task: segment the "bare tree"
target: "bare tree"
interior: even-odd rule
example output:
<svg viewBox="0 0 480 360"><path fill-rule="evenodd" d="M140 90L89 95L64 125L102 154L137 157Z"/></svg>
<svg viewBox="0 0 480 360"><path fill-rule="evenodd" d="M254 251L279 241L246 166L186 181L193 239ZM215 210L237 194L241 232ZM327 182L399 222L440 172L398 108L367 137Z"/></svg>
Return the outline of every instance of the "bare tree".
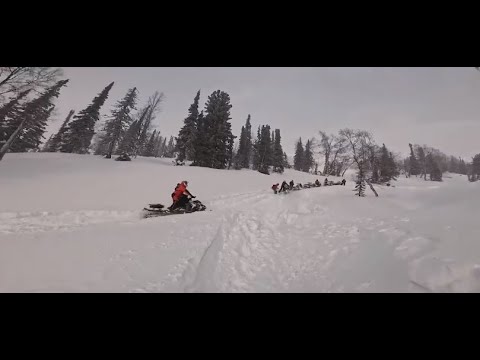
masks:
<svg viewBox="0 0 480 360"><path fill-rule="evenodd" d="M349 149L352 155L354 163L358 166L358 183L366 182L377 197L378 195L372 185L365 173L371 167L369 162L372 151L371 151L374 146L373 136L369 132L361 130L353 130L348 128L340 130L339 135L344 137L349 145Z"/></svg>
<svg viewBox="0 0 480 360"><path fill-rule="evenodd" d="M340 176L340 174L344 169L349 160L348 158L347 151L349 144L346 138L340 134L338 135L328 135L322 131L318 131L321 137L316 146L319 152L319 154L324 156L324 167L323 172L324 176L328 176L333 175Z"/></svg>
<svg viewBox="0 0 480 360"><path fill-rule="evenodd" d="M63 75L63 71L59 68L43 67L0 67L0 102L4 99L7 94L18 93L22 91L29 90L37 91L42 90L56 82L58 78Z"/></svg>
<svg viewBox="0 0 480 360"><path fill-rule="evenodd" d="M161 110L160 106L164 99L164 94L157 91L149 98L146 106L137 113L137 117L141 118L145 109L149 109L144 119L141 123L140 135L138 141L138 145L135 150L135 158L138 154L143 155L145 151L145 148L148 142L149 137L149 133L152 129L153 121L155 120L156 116Z"/></svg>

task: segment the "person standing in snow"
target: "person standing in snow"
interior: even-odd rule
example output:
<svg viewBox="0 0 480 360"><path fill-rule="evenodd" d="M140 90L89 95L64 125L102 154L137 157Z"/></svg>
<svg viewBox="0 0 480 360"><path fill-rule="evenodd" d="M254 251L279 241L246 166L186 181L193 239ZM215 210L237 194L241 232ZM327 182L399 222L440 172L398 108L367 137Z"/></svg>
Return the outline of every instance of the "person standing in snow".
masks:
<svg viewBox="0 0 480 360"><path fill-rule="evenodd" d="M289 185L290 190L292 190L294 187L294 182L292 179Z"/></svg>
<svg viewBox="0 0 480 360"><path fill-rule="evenodd" d="M285 181L283 181L279 192L286 192L289 188L289 186L287 182Z"/></svg>
<svg viewBox="0 0 480 360"><path fill-rule="evenodd" d="M278 183L273 185L272 184L272 189L274 192L274 194L277 194L278 193L278 189L279 185Z"/></svg>

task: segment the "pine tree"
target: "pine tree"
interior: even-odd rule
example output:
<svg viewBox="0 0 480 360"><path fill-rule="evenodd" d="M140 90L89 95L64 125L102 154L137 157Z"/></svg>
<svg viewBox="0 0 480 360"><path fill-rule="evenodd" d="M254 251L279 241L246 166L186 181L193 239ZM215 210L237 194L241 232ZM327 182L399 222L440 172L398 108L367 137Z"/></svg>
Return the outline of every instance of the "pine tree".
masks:
<svg viewBox="0 0 480 360"><path fill-rule="evenodd" d="M381 152L379 165L380 175L380 179L379 177L380 182L388 182L393 179L394 181L398 175L398 171L397 166L393 157L393 155L386 147L384 143L380 151Z"/></svg>
<svg viewBox="0 0 480 360"><path fill-rule="evenodd" d="M148 114L151 106L147 106L147 107L143 109L140 118L132 123L123 137L115 153L116 155L125 154L131 155L136 157L141 146L142 131L145 126L144 121ZM148 156L143 153L142 154L144 156Z"/></svg>
<svg viewBox="0 0 480 360"><path fill-rule="evenodd" d="M135 107L137 96L137 92L136 87L128 91L126 95L122 100L118 101L111 113L111 118L105 123L105 134L102 138L95 152L96 155L104 154L107 159L111 158L117 144L121 139L131 121L130 113Z"/></svg>
<svg viewBox="0 0 480 360"><path fill-rule="evenodd" d="M467 167L465 161L462 159L460 159L459 162L459 174L461 174L466 175L467 173Z"/></svg>
<svg viewBox="0 0 480 360"><path fill-rule="evenodd" d="M305 146L304 157L302 171L306 172L310 172L310 170L313 166L314 163L313 154L311 150L311 144L310 140L308 140Z"/></svg>
<svg viewBox="0 0 480 360"><path fill-rule="evenodd" d="M258 166L258 171L265 174L269 174L269 168L273 162L273 155L271 138L270 127L269 125L262 125L260 135L259 141L257 145Z"/></svg>
<svg viewBox="0 0 480 360"><path fill-rule="evenodd" d="M229 158L231 158L231 149L233 149L232 139L233 135L231 131L230 114L231 105L229 95L225 92L218 90L212 93L208 98L205 108L206 113L205 120L206 125L208 146L210 154L203 166L220 169L224 169L229 162Z"/></svg>
<svg viewBox="0 0 480 360"><path fill-rule="evenodd" d="M442 181L442 173L439 167L432 154L433 153L429 153L426 157L426 168L430 175L430 180L433 181Z"/></svg>
<svg viewBox="0 0 480 360"><path fill-rule="evenodd" d="M236 158L235 165L236 169L246 168L250 168L250 160L252 153L251 125L250 120L251 118L250 113L247 118L245 126L242 126L241 133L239 141L239 146Z"/></svg>
<svg viewBox="0 0 480 360"><path fill-rule="evenodd" d="M145 149L148 143L149 139L148 135L151 131L152 123L155 119L157 113L160 109L160 105L164 98L164 94L157 91L149 98L146 106L140 110L137 114L140 118L140 134L138 139L136 143L134 154L136 157L139 153L141 156L145 156Z"/></svg>
<svg viewBox="0 0 480 360"><path fill-rule="evenodd" d="M275 129L274 143L273 152L273 171L279 173L283 173L285 168L284 161L284 154L283 149L281 143L281 138L280 129Z"/></svg>
<svg viewBox="0 0 480 360"><path fill-rule="evenodd" d="M289 163L287 154L284 151L283 156L283 164L284 168L286 168L290 169L291 167L291 165Z"/></svg>
<svg viewBox="0 0 480 360"><path fill-rule="evenodd" d="M257 132L257 136L253 144L252 149L252 165L253 170L258 170L261 160L260 153L259 149L261 141L261 126L258 126Z"/></svg>
<svg viewBox="0 0 480 360"><path fill-rule="evenodd" d="M154 153L154 157L158 157L160 156L160 152L159 152L162 140L162 138L160 134L160 131L157 131L157 134L155 140Z"/></svg>
<svg viewBox="0 0 480 360"><path fill-rule="evenodd" d="M115 154L118 155L126 154L130 156L134 155L136 142L137 141L139 132L141 128L141 126L138 120L135 120L130 126L123 137L115 151Z"/></svg>
<svg viewBox="0 0 480 360"><path fill-rule="evenodd" d="M363 170L363 166L359 166L359 171L357 175L357 180L355 188L355 195L359 196L360 197L364 197L365 195L365 182Z"/></svg>
<svg viewBox="0 0 480 360"><path fill-rule="evenodd" d="M206 120L204 116L203 111L201 111L197 119L197 134L194 144L194 148L195 150L193 166L199 166L208 167L210 156L209 125Z"/></svg>
<svg viewBox="0 0 480 360"><path fill-rule="evenodd" d="M32 117L32 120L28 126L23 129L16 139L11 145L9 151L15 153L19 153L31 151L38 151L41 143L44 138L43 134L45 133L48 120L54 109L54 104L49 109L43 112L36 114L36 116ZM18 119L21 120L21 117Z"/></svg>
<svg viewBox="0 0 480 360"><path fill-rule="evenodd" d="M472 160L471 169L472 176L474 177L474 181L480 179L480 154L476 154L473 158Z"/></svg>
<svg viewBox="0 0 480 360"><path fill-rule="evenodd" d="M95 132L95 123L99 120L101 107L103 106L114 83L113 81L99 93L93 100L91 104L74 116L71 122L68 126L65 132L61 146L61 151L67 153L87 154L93 137Z"/></svg>
<svg viewBox="0 0 480 360"><path fill-rule="evenodd" d="M410 175L418 175L420 172L420 170L418 162L416 156L415 156L412 144L409 144L409 145L411 152L409 166L410 164Z"/></svg>
<svg viewBox="0 0 480 360"><path fill-rule="evenodd" d="M235 138L237 137L232 134L230 134L227 139L227 168L230 169L232 165L234 156L234 150Z"/></svg>
<svg viewBox="0 0 480 360"><path fill-rule="evenodd" d="M393 155L391 151L389 154L388 162L388 166L390 175L390 179L396 180L400 173L398 167L396 163Z"/></svg>
<svg viewBox="0 0 480 360"><path fill-rule="evenodd" d="M242 126L241 130L241 134L239 140L239 145L238 150L235 157L234 162L234 168L237 170L242 169L242 154L244 146L245 138L245 126Z"/></svg>
<svg viewBox="0 0 480 360"><path fill-rule="evenodd" d="M67 131L67 125L75 112L74 110L70 110L67 116L57 133L51 136L44 146L43 151L46 152L55 152L59 151L61 147L65 142L64 136L66 131Z"/></svg>
<svg viewBox="0 0 480 360"><path fill-rule="evenodd" d="M176 138L177 142L177 160L182 162L186 159L189 160L193 160L195 157L195 143L197 128L197 122L199 114L199 108L198 110L200 95L200 89L194 98L194 102L190 105L188 117L184 119L184 126L180 129L178 137Z"/></svg>
<svg viewBox="0 0 480 360"><path fill-rule="evenodd" d="M425 153L423 147L419 146L417 149L418 157L418 162L419 170L420 174L424 176L424 180L427 180L426 177L427 172L426 169L427 168L426 163L426 158Z"/></svg>
<svg viewBox="0 0 480 360"><path fill-rule="evenodd" d="M379 183L381 179L381 175L383 152L383 148L382 149L382 156L379 161L376 151L377 150L375 146L371 146L370 149L370 161L372 173L371 180L372 183ZM388 160L388 153L387 155L387 162ZM385 146L383 143L383 147L386 147Z"/></svg>
<svg viewBox="0 0 480 360"><path fill-rule="evenodd" d="M38 147L40 140L37 136L41 137L45 129L45 123L54 107L53 99L59 96L60 89L67 84L69 80L61 80L51 87L47 89L37 98L23 105L21 115L21 121L14 132L9 137L0 149L0 160L4 157L5 153L19 140L28 144L29 145L36 145Z"/></svg>
<svg viewBox="0 0 480 360"><path fill-rule="evenodd" d="M155 142L157 130L155 129L151 136L150 135L150 139L146 146L145 151L145 156L148 157L153 157L155 154Z"/></svg>
<svg viewBox="0 0 480 360"><path fill-rule="evenodd" d="M13 133L16 129L21 121L21 106L20 101L28 95L31 90L27 90L20 93L15 97L11 98L9 102L3 105L0 109L0 149L4 143L5 144L8 139Z"/></svg>
<svg viewBox="0 0 480 360"><path fill-rule="evenodd" d="M303 171L304 167L304 149L303 147L301 138L300 138L296 146L296 151L294 157L294 169L299 171Z"/></svg>
<svg viewBox="0 0 480 360"><path fill-rule="evenodd" d="M171 136L167 145L166 146L164 153L164 157L170 158L174 158L175 156L175 150L176 146L175 145L175 141L173 136ZM166 142L166 139L165 140Z"/></svg>

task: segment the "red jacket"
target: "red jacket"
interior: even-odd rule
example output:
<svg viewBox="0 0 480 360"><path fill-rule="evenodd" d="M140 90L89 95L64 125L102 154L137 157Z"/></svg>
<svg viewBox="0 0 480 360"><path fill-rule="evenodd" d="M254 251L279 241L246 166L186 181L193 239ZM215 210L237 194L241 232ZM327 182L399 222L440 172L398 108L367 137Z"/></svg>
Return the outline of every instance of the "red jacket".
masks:
<svg viewBox="0 0 480 360"><path fill-rule="evenodd" d="M176 189L173 196L173 201L178 201L182 195L186 190L186 186L182 183Z"/></svg>

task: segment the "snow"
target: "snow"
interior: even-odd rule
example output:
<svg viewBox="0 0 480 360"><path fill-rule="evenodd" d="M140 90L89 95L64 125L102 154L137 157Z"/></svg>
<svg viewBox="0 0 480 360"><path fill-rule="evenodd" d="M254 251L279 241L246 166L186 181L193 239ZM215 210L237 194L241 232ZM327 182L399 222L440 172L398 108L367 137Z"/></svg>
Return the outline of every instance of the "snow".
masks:
<svg viewBox="0 0 480 360"><path fill-rule="evenodd" d="M377 186L378 198L367 188L367 198L354 197L351 173L346 174L347 185L306 189L283 195L274 195L270 188L273 183L292 180L304 183L319 178L323 185L324 178L287 169L284 174L265 175L249 170L219 170L186 166L172 166L172 159L137 158L130 162L119 162L86 155L29 153L25 154L8 154L0 164L0 292L480 292L480 228L478 224L479 183L469 183L465 176L450 174L441 184L414 178L400 178L393 187ZM189 180L189 190L208 207L205 212L159 218L140 219L140 210L149 203L170 204L173 189L180 180ZM334 182L341 178L329 177Z"/></svg>

